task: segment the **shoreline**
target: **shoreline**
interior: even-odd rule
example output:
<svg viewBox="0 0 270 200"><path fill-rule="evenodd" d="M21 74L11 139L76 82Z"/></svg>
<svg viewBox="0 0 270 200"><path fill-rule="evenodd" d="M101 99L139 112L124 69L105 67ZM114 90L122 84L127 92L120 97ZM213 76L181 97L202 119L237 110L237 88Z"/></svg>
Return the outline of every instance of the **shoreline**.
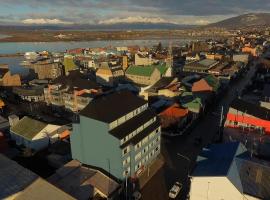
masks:
<svg viewBox="0 0 270 200"><path fill-rule="evenodd" d="M83 31L1 31L0 34L8 36L0 39L0 43L23 42L84 42L98 41L133 40L153 40L176 39L190 39L195 40L193 39L216 38L224 38L229 36L223 33L203 33L197 34L193 32L180 30L176 30L172 31L173 30L152 31L146 30L144 31L130 31L132 32L126 31L99 31L95 32Z"/></svg>

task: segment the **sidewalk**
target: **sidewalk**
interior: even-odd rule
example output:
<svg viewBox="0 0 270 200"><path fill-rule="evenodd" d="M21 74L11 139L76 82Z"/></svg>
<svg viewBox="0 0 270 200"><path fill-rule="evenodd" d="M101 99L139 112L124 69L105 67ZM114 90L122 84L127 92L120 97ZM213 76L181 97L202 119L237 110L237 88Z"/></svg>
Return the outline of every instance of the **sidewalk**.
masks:
<svg viewBox="0 0 270 200"><path fill-rule="evenodd" d="M143 188L146 183L154 176L159 169L161 169L164 164L164 160L162 156L160 156L162 155L158 156L156 160L151 163L142 173L139 177L139 182L140 188Z"/></svg>

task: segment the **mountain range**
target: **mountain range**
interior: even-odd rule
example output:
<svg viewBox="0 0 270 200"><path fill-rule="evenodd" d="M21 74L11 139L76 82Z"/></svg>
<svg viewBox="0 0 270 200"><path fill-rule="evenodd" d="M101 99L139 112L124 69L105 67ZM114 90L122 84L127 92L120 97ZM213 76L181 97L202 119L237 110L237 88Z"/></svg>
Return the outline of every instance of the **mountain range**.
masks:
<svg viewBox="0 0 270 200"><path fill-rule="evenodd" d="M98 24L94 25L88 24L84 24L62 25L14 25L0 24L0 29L5 30L94 30L92 31L99 30L103 31L106 30L131 30L138 29L142 30L147 29L159 30L170 29L186 29L198 27L204 27L209 28L214 27L233 28L237 27L238 28L242 27L257 26L270 26L270 13L249 13L251 14L246 14L234 17L218 22L210 24L203 26L190 25L186 24L186 25L170 23L126 23L104 24Z"/></svg>

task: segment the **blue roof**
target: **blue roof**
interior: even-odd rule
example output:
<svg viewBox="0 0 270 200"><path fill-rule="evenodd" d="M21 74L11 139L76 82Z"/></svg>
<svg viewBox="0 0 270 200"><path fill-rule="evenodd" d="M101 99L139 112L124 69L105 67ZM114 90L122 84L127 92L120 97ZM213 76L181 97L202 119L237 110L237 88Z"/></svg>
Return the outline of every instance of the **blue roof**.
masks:
<svg viewBox="0 0 270 200"><path fill-rule="evenodd" d="M228 173L234 157L246 151L246 148L238 142L233 142L231 143L217 144L213 144L208 147L210 148L204 148L199 156L198 155L197 162L197 166L194 171L192 175L195 176L227 176Z"/></svg>
<svg viewBox="0 0 270 200"><path fill-rule="evenodd" d="M236 142L232 142L230 143L216 144L210 145L210 147L202 151L200 155L197 159L197 166L192 176L196 177L201 176L222 176L227 177L230 182L237 188L240 193L247 194L251 196L256 197L260 199L270 199L270 162L252 157L242 143Z"/></svg>

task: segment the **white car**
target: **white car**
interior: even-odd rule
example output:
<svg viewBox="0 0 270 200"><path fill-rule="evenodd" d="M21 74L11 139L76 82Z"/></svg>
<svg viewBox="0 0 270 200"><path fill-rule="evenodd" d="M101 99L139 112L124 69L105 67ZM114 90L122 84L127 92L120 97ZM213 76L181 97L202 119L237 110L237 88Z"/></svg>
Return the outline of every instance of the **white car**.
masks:
<svg viewBox="0 0 270 200"><path fill-rule="evenodd" d="M141 193L137 191L136 190L133 194L133 196L134 200L140 200L141 198Z"/></svg>
<svg viewBox="0 0 270 200"><path fill-rule="evenodd" d="M173 186L169 192L169 197L173 199L175 199L181 190L182 188L182 184L178 182L176 182Z"/></svg>

